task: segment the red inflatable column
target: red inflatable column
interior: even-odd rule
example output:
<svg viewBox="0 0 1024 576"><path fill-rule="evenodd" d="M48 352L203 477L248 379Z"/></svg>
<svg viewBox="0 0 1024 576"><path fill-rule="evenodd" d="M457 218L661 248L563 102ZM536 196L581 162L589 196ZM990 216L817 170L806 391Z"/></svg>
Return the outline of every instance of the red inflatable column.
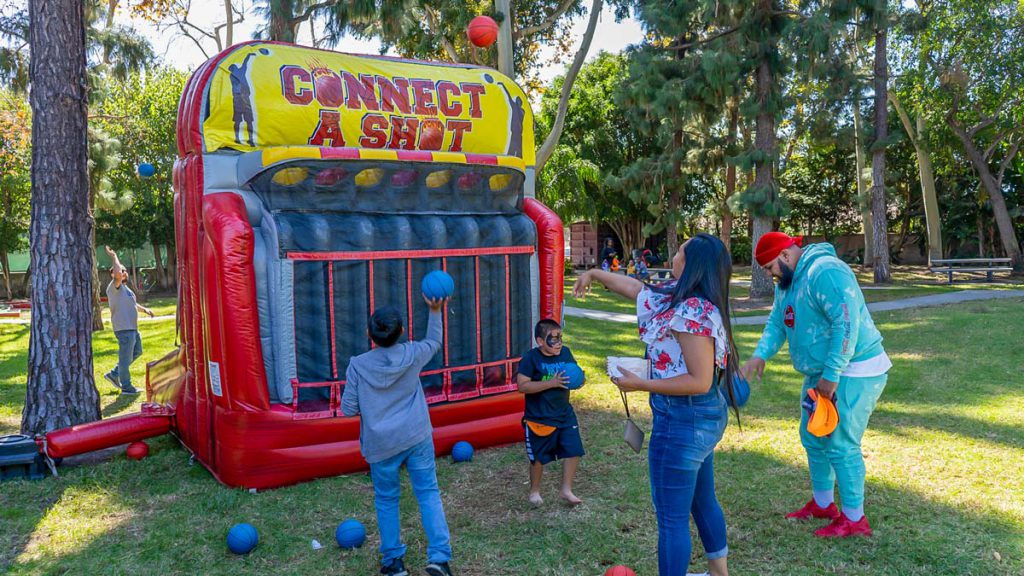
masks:
<svg viewBox="0 0 1024 576"><path fill-rule="evenodd" d="M524 203L524 212L536 224L537 232L540 291L540 310L542 318L551 318L560 322L562 317L564 277L564 228L561 220L550 208L533 198L525 198Z"/></svg>

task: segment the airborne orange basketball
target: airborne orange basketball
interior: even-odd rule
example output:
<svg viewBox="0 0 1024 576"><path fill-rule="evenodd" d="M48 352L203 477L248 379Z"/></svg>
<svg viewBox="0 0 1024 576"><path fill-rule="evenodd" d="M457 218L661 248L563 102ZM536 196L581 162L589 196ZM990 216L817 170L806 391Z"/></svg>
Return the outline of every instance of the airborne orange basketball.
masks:
<svg viewBox="0 0 1024 576"><path fill-rule="evenodd" d="M635 572L631 569L625 566L618 565L610 568L606 571L604 576L636 576Z"/></svg>
<svg viewBox="0 0 1024 576"><path fill-rule="evenodd" d="M494 44L497 38L498 32L498 25L490 16L480 15L472 19L467 28L467 32L470 40L476 47L487 48Z"/></svg>

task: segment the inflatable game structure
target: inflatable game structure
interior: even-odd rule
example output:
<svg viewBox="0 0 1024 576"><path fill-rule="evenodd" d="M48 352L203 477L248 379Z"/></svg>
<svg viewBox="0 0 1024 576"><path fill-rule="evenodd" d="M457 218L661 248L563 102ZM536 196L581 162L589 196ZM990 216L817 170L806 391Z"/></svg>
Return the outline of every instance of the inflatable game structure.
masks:
<svg viewBox="0 0 1024 576"><path fill-rule="evenodd" d="M443 349L421 374L439 455L463 439L478 447L521 441L523 400L514 383L518 359L532 346L532 326L542 317L561 319L564 257L562 222L534 197L534 123L525 93L509 79L489 68L344 54L259 40L233 46L202 65L188 81L179 106L174 192L179 294L178 333L182 347L147 367L146 402L139 413L52 432L40 441L49 457L62 457L171 432L222 484L262 489L366 469L358 448L359 420L341 415L340 404L349 358L371 349L366 323L372 310L387 303L405 312L406 338L424 337L428 312L420 293L420 280L432 270L446 270L455 280L455 293L445 309Z"/></svg>

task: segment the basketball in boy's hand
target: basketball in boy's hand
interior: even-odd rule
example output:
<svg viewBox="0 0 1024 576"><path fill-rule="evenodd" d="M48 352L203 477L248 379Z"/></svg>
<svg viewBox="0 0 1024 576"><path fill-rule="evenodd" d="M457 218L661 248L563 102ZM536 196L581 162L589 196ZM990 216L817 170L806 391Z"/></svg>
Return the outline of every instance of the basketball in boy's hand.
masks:
<svg viewBox="0 0 1024 576"><path fill-rule="evenodd" d="M442 299L451 297L454 290L454 280L450 275L441 270L436 270L427 274L423 279L421 285L422 292L426 298L433 300Z"/></svg>
<svg viewBox="0 0 1024 576"><path fill-rule="evenodd" d="M604 576L636 576L636 573L631 569L625 566L618 565L610 568L606 571Z"/></svg>
<svg viewBox="0 0 1024 576"><path fill-rule="evenodd" d="M564 364L563 375L566 379L565 385L568 389L573 390L581 388L584 384L585 380L585 374L578 364L572 363Z"/></svg>

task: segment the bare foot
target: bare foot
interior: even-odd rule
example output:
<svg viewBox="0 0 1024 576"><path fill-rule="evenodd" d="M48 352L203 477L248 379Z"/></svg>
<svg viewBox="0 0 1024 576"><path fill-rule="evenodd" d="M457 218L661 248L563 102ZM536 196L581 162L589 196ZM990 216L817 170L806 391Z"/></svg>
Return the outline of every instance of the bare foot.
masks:
<svg viewBox="0 0 1024 576"><path fill-rule="evenodd" d="M571 490L563 489L560 492L560 496L568 505L572 506L576 506L582 503L582 500L577 497Z"/></svg>
<svg viewBox="0 0 1024 576"><path fill-rule="evenodd" d="M539 492L531 492L529 496L529 502L535 506L539 506L543 504L543 499Z"/></svg>

